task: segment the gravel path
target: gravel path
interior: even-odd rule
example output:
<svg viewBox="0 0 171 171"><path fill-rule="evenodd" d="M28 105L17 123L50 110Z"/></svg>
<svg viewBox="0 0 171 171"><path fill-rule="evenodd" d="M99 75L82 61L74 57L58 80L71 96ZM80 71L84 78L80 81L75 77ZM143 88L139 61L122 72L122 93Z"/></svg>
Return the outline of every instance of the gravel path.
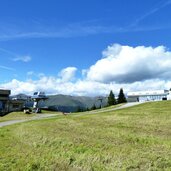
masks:
<svg viewBox="0 0 171 171"><path fill-rule="evenodd" d="M0 122L0 127L4 127L5 126L14 124L18 123L25 122L33 120L39 120L40 119L53 117L61 114L37 114L37 115L29 119L15 120L8 121Z"/></svg>
<svg viewBox="0 0 171 171"><path fill-rule="evenodd" d="M106 108L95 111L91 111L87 112L77 115L74 116L80 116L89 114L93 114L107 112L113 111L126 108L131 107L137 105L139 105L145 102L130 102L132 103L127 103L123 105L118 107L114 107L109 109L104 109Z"/></svg>
<svg viewBox="0 0 171 171"><path fill-rule="evenodd" d="M0 122L0 127L2 127L18 123L19 123L35 120L41 120L39 119L54 117L59 115L61 114L37 114L37 115L29 119L18 120L14 120L2 122ZM133 102L131 103L127 103L119 107L115 108L105 109L96 111L92 111L77 115L74 116L80 116L90 114L102 113L105 112L117 110L130 107L137 105L142 104L142 102Z"/></svg>
<svg viewBox="0 0 171 171"><path fill-rule="evenodd" d="M130 107L144 103L146 102L130 102L132 103L127 103L119 107L115 108L115 110L126 108Z"/></svg>

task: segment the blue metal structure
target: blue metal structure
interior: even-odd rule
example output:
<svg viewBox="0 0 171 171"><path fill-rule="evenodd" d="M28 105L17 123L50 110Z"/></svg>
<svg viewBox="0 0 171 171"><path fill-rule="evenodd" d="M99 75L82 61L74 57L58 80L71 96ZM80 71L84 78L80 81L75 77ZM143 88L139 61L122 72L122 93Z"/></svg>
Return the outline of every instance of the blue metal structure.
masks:
<svg viewBox="0 0 171 171"><path fill-rule="evenodd" d="M48 99L48 98L45 94L44 92L34 92L33 96L31 96L31 99L34 101L33 106L33 112L36 113L41 113L41 109L39 107L39 102L43 100L43 101Z"/></svg>

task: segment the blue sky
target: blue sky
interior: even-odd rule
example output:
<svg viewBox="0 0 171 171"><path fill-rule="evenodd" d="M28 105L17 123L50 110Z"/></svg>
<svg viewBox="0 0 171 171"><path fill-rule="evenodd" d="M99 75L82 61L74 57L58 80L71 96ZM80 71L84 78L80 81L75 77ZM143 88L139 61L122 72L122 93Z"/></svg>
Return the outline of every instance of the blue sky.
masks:
<svg viewBox="0 0 171 171"><path fill-rule="evenodd" d="M91 0L4 0L0 0L0 87L12 89L14 94L23 92L28 94L38 90L42 90L48 93L58 94L89 95L106 94L111 89L117 91L120 87L124 87L126 91L136 89L140 91L145 84L148 89L162 89L171 87L168 77L168 71L171 72L170 65L171 56L168 57L168 52L170 55L171 41L170 35L171 29L171 0L129 0ZM138 59L136 65L142 64L140 75L136 75L136 66L134 65L126 72L119 73L115 71L118 65L121 66L126 60L117 63L115 59L119 56L115 51L120 45L120 52L124 52L126 46L133 50L134 58L132 65ZM156 48L160 49L160 63L158 71L151 73L152 68L145 66L150 61L156 61L156 66L158 63L158 53L156 53ZM111 55L113 60L110 71L101 59L109 59ZM147 54L144 54L144 58L139 58L139 55L135 56L138 47L142 47L142 53L147 50ZM158 86L148 87L150 82L154 82L155 79ZM149 52L149 47L151 47L150 57ZM128 54L128 59L133 59ZM146 68L147 74L142 68ZM119 59L122 59L122 55L120 55ZM118 79L118 75L123 78ZM95 92L96 87L100 87ZM71 90L66 91L66 87ZM116 72L117 76L112 73ZM90 86L91 90L87 90ZM102 63L99 68L99 63ZM45 86L42 86L42 81ZM59 88L52 88L53 86Z"/></svg>

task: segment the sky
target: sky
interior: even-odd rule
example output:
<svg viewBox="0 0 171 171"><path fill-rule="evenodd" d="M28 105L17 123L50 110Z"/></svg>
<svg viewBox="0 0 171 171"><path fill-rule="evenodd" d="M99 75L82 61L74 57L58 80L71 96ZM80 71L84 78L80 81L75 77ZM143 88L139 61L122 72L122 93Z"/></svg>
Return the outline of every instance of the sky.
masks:
<svg viewBox="0 0 171 171"><path fill-rule="evenodd" d="M171 13L171 0L87 0L0 0L0 88L5 89L10 89L12 94L16 94L23 93L31 95L36 91L43 91L47 94L61 94L85 96L97 96L109 94L111 89L116 95L121 87L125 93L132 91L148 90L171 89Z"/></svg>

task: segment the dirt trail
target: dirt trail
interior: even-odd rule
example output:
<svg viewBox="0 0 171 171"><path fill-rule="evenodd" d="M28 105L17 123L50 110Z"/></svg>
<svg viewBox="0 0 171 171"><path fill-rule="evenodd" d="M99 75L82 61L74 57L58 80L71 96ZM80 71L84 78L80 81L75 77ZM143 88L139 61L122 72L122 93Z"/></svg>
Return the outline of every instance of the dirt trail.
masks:
<svg viewBox="0 0 171 171"><path fill-rule="evenodd" d="M33 120L39 120L40 119L53 117L61 114L37 114L37 115L29 119L15 120L8 121L0 122L0 127L1 127L14 124L18 123L25 122Z"/></svg>
<svg viewBox="0 0 171 171"><path fill-rule="evenodd" d="M92 111L86 112L81 114L81 113L75 116L80 116L90 114L95 114L100 113L113 111L126 108L134 106L139 105L145 102L130 102L132 103L127 103L123 105L118 107L114 107L109 109L102 108L102 109L96 111Z"/></svg>

